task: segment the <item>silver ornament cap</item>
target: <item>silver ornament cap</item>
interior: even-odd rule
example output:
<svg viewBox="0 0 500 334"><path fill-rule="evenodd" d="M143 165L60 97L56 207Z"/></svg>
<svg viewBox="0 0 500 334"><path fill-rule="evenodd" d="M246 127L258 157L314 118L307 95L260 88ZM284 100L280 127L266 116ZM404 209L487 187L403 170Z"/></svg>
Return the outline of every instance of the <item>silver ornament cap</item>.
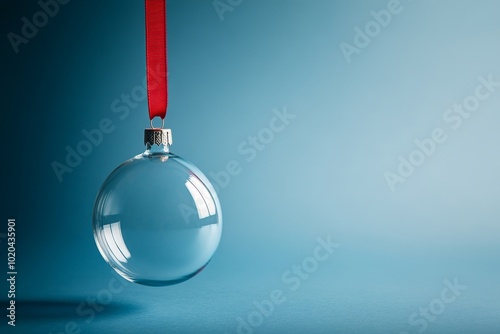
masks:
<svg viewBox="0 0 500 334"><path fill-rule="evenodd" d="M162 145L166 146L172 144L172 133L171 129L157 128L146 128L144 134L144 143L148 148L154 145L158 145L158 146Z"/></svg>

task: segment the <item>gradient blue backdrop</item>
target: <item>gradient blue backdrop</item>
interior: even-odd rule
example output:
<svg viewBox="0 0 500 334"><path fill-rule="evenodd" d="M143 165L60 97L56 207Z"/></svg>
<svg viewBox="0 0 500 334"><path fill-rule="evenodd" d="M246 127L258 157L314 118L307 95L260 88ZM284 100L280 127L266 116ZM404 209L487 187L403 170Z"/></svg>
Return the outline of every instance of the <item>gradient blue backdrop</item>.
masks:
<svg viewBox="0 0 500 334"><path fill-rule="evenodd" d="M267 299L275 288L284 291L286 299L251 333L417 333L422 327L409 324L409 316L438 298L447 280L457 280L468 288L426 327L425 333L496 333L500 330L499 157L500 91L494 93L455 131L442 118L446 110L475 92L479 75L500 81L499 1L401 1L402 11L348 63L339 46L343 42L354 44L355 30L373 19L370 12L387 8L388 1L341 1L245 0L224 13L221 20L211 0L170 0L168 4L169 87L170 97L167 125L174 130L173 151L193 162L206 173L222 171L230 160L238 161L242 169L219 193L224 215L223 240L212 262L200 275L181 285L165 288L140 287L118 278L97 252L91 229L92 205L99 186L116 165L142 151L142 130L148 126L146 101L140 101L123 120L111 109L112 102L142 83L145 75L143 1L70 1L15 54L6 34L20 32L24 15L29 19L41 8L36 1L1 1L1 67L2 199L0 233L5 233L8 217L17 219L17 327L7 326L5 314L0 317L1 333L237 333L239 317L245 319L257 309L253 302ZM414 140L427 138L436 126L445 130L448 139L392 193L383 175L387 171L397 172L399 154L407 158L416 147ZM67 144L74 148L84 138L82 130L96 128L103 118L111 119L116 128L60 183L51 166L54 161L64 162ZM342 245L294 291L282 279L283 273L313 254L318 238L330 237ZM249 163L236 147L269 125L274 109L285 109L296 117ZM110 282L116 287L124 285L108 305L101 305ZM7 281L0 279L2 310L7 300ZM2 262L6 263L6 242L2 238ZM95 312L87 311L96 299Z"/></svg>

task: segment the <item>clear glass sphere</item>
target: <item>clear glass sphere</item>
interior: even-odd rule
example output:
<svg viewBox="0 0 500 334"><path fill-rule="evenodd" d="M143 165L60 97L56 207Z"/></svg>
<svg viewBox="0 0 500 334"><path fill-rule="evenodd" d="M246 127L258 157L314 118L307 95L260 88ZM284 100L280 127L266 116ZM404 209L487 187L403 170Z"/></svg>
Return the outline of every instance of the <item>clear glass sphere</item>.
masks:
<svg viewBox="0 0 500 334"><path fill-rule="evenodd" d="M216 192L204 174L192 164L169 152L168 146L154 146L145 152L123 163L110 174L100 189L96 199L93 214L93 232L99 250L104 259L124 278L135 283L153 286L164 286L182 282L196 275L208 264L217 248L221 237L222 219L220 204Z"/></svg>

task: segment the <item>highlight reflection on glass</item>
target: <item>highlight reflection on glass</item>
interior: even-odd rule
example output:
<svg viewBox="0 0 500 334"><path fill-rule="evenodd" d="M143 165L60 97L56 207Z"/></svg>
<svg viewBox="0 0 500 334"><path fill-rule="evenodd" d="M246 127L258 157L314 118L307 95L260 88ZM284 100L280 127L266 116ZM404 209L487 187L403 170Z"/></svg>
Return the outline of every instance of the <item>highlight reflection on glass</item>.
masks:
<svg viewBox="0 0 500 334"><path fill-rule="evenodd" d="M127 161L110 174L99 191L94 207L93 222L94 236L100 252L106 261L121 275L130 281L146 285L159 286L175 284L187 280L201 271L211 259L219 244L222 228L222 219L218 197L207 178L194 165L169 152L169 145L149 148L146 152Z"/></svg>
<svg viewBox="0 0 500 334"><path fill-rule="evenodd" d="M114 257L117 261L124 262L126 263L128 258L130 258L131 255L126 246L122 235L120 225L120 221L115 223L106 225L103 226L103 232L106 239L109 243L110 252Z"/></svg>
<svg viewBox="0 0 500 334"><path fill-rule="evenodd" d="M216 213L215 204L209 192L208 191L199 179L191 175L185 184L193 198L198 212L199 220L215 214Z"/></svg>

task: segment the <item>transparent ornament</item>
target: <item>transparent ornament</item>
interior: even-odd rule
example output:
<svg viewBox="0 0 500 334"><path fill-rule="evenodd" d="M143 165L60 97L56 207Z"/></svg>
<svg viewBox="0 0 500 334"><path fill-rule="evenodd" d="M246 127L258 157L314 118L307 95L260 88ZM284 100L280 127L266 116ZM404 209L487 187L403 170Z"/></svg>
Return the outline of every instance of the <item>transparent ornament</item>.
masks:
<svg viewBox="0 0 500 334"><path fill-rule="evenodd" d="M210 182L201 171L192 164L169 151L171 140L171 131L167 129L146 129L145 134L146 151L124 162L111 173L100 188L95 202L93 214L93 232L99 250L104 259L124 278L135 283L153 286L165 286L179 283L189 279L199 273L208 264L217 248L221 237L222 219L220 204L217 195Z"/></svg>

